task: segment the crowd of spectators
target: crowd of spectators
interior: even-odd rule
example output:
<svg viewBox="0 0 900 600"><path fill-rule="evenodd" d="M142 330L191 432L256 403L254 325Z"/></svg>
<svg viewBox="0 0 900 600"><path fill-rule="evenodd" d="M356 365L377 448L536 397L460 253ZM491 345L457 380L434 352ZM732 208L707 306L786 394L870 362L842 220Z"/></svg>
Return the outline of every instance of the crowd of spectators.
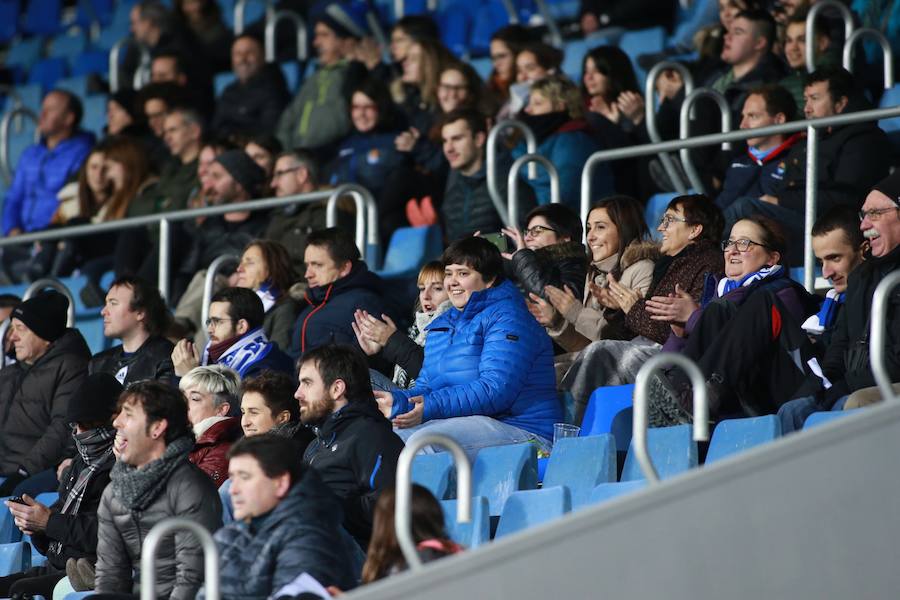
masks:
<svg viewBox="0 0 900 600"><path fill-rule="evenodd" d="M493 71L486 79L445 47L431 18L411 15L394 23L388 49L377 46L364 1L321 1L307 8L317 64L292 97L279 64L268 62L256 27L234 36L224 27L217 1L140 1L131 10L131 33L150 53L150 84L109 96L106 135L99 140L81 130L82 102L71 92L53 89L43 98L36 142L20 158L1 213L4 236L206 206L228 206L229 213L172 222L172 276L165 300L158 289L159 226L150 225L47 243L4 246L0 283L23 283L47 276L87 275L82 302L102 308L103 336L120 344L92 356L78 327L67 327L67 297L49 290L24 301L0 296L4 368L0 372L0 490L16 526L49 558L48 564L0 579L0 595L51 594L60 578L105 598L139 593L141 543L153 525L171 516L187 517L214 533L222 565L221 592L226 599L290 597L298 576L307 572L335 595L406 569L393 529L395 470L403 444L437 432L458 440L471 460L482 447L529 442L542 454L552 451L553 425L568 417L579 425L594 389L633 382L648 357L668 350L696 361L706 381L711 420L776 413L789 434L815 411L861 407L879 401L867 350L873 288L900 262L900 175L891 143L875 121L819 129L813 250L831 290L816 296L790 277L802 257L808 142L804 133L751 137L728 152L715 145L690 151L708 193L673 194L658 222L646 223L647 198L677 188L656 157L601 162L593 171L589 212L580 218L583 165L597 151L649 143L645 106L632 58L614 44L599 43L585 54L577 83L563 73L564 51L543 42L539 31L513 24L495 31L489 44ZM827 14L806 40L806 1L719 0L719 22L661 53L633 58L641 67L689 53L693 79L723 96L733 122L750 129L865 110L878 100L864 59L854 75L838 66L843 34ZM408 226L439 226L444 243L442 256L420 268L412 311L398 283L370 269L355 241L343 202L330 228L322 200L262 211L231 205L321 191L345 183L360 183L376 198L381 240ZM673 24L678 2L583 0L575 30L600 39L630 28ZM180 532L160 545L156 594L178 600L204 596L201 546L191 534ZM660 427L691 422L692 383L675 367L651 377L650 425ZM512 162L529 151L523 135L499 132L496 191L488 188L487 138L492 126L505 117L521 121L558 174L558 199L548 171L507 177ZM447 535L440 506L425 488L413 487L414 536L423 561L463 552ZM677 70L667 69L655 83L658 127L664 139L676 139L687 85ZM900 313L894 293L887 317L887 372L900 383ZM717 131L719 117L700 102L689 123L693 135ZM213 279L212 301L203 306L208 269L223 254L240 259ZM508 223L492 192L505 198L518 191L520 222ZM135 49L122 60L120 81L133 82L143 56ZM235 79L214 97L213 75L230 70ZM852 2L862 23L874 22L867 2ZM35 501L37 493L59 489L52 507ZM815 71L806 70L806 43L814 44ZM892 16L874 26L897 27Z"/></svg>

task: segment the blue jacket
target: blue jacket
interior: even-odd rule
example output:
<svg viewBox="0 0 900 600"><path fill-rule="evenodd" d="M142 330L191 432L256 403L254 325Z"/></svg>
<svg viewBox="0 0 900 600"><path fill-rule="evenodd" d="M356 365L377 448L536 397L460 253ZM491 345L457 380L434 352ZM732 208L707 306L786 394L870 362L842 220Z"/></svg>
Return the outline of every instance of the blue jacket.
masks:
<svg viewBox="0 0 900 600"><path fill-rule="evenodd" d="M399 132L369 133L355 132L342 142L335 158L330 167L330 183L335 186L344 183L358 183L370 190L377 196L389 176L406 162L406 156L395 149L394 141Z"/></svg>
<svg viewBox="0 0 900 600"><path fill-rule="evenodd" d="M462 311L452 308L435 319L427 328L428 336L423 367L412 389L393 392L394 405L392 417L410 411L409 397L424 395L424 421L474 415L485 415L548 439L552 438L553 423L562 421L562 413L556 390L552 344L546 333L528 312L521 294L513 283L505 281L496 287L473 293Z"/></svg>
<svg viewBox="0 0 900 600"><path fill-rule="evenodd" d="M47 228L59 204L56 193L75 175L90 152L95 140L93 133L78 131L71 137L61 142L52 150L48 149L43 139L38 143L26 148L19 159L12 184L7 194L3 210L2 234L6 235L16 227L26 232L39 231Z"/></svg>
<svg viewBox="0 0 900 600"><path fill-rule="evenodd" d="M763 195L770 195L777 196L783 180L786 166L785 161L788 151L802 136L798 133L787 138L782 144L775 148L761 160L748 153L735 157L725 174L722 190L716 199L716 204L723 210L739 199L745 197L758 198Z"/></svg>

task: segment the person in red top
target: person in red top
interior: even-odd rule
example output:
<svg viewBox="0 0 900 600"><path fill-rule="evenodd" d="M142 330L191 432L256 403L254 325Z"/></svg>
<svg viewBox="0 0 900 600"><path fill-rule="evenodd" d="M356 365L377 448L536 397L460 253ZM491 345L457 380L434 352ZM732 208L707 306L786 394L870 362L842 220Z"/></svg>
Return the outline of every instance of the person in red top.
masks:
<svg viewBox="0 0 900 600"><path fill-rule="evenodd" d="M188 407L188 417L196 437L194 449L189 453L189 460L208 474L218 488L228 478L228 463L227 454L232 444L240 438L242 434L240 419L230 415L239 405L238 395L240 387L240 379L237 373L230 368L219 365L195 367L180 380L179 387L185 397Z"/></svg>

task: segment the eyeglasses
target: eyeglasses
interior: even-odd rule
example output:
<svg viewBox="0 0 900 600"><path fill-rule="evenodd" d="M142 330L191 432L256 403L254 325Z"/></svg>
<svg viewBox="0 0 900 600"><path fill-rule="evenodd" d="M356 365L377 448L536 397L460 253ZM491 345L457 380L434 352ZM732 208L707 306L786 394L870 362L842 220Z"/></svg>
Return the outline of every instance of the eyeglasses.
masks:
<svg viewBox="0 0 900 600"><path fill-rule="evenodd" d="M674 216L675 215L666 214L660 219L659 226L662 230L666 230L673 222L687 223L688 222L686 218Z"/></svg>
<svg viewBox="0 0 900 600"><path fill-rule="evenodd" d="M900 207L892 207L888 208L874 209L867 210L863 210L859 211L859 217L862 222L867 216L871 222L877 221L881 219L881 215L887 213L891 211L900 210Z"/></svg>
<svg viewBox="0 0 900 600"><path fill-rule="evenodd" d="M547 231L557 233L555 229L540 225L536 225L532 227L524 230L524 235L531 237L538 237L542 232Z"/></svg>
<svg viewBox="0 0 900 600"><path fill-rule="evenodd" d="M766 248L766 245L747 239L739 239L737 240L726 240L722 242L722 248L723 252L728 251L731 246L733 246L741 253L748 251L752 245L758 246Z"/></svg>
<svg viewBox="0 0 900 600"><path fill-rule="evenodd" d="M210 327L211 325L214 327L218 327L221 323L229 321L235 321L235 319L229 318L210 317L206 319L205 324L206 327Z"/></svg>
<svg viewBox="0 0 900 600"><path fill-rule="evenodd" d="M441 90L449 92L457 93L466 92L468 89L468 85L465 84L459 85L448 84L440 83L438 87L440 91Z"/></svg>
<svg viewBox="0 0 900 600"><path fill-rule="evenodd" d="M295 171L301 168L301 165L299 165L288 169L278 170L273 173L272 179L275 180L287 174Z"/></svg>
<svg viewBox="0 0 900 600"><path fill-rule="evenodd" d="M351 104L351 111L370 111L377 112L378 108L376 104Z"/></svg>

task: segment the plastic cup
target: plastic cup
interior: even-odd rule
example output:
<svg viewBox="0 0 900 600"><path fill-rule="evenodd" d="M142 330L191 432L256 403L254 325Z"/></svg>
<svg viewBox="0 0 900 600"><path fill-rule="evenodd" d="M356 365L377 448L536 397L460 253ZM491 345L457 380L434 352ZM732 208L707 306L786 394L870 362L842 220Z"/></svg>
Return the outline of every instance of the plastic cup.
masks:
<svg viewBox="0 0 900 600"><path fill-rule="evenodd" d="M554 429L553 440L554 446L559 439L566 438L578 437L581 430L580 426L564 423L554 423Z"/></svg>

